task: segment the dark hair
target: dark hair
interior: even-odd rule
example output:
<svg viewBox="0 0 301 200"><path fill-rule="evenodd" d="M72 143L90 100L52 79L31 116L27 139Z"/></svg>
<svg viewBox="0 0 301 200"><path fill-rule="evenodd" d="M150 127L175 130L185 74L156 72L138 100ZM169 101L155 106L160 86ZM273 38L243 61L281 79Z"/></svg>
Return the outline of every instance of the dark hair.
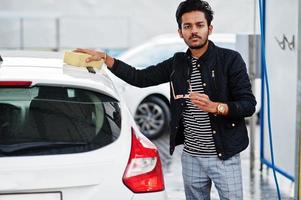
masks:
<svg viewBox="0 0 301 200"><path fill-rule="evenodd" d="M176 18L178 25L179 29L181 29L182 18L181 20L182 15L188 12L196 11L200 11L204 13L209 27L210 24L211 26L211 22L213 19L213 12L208 2L201 0L186 0L182 2L181 2L178 7L176 13Z"/></svg>

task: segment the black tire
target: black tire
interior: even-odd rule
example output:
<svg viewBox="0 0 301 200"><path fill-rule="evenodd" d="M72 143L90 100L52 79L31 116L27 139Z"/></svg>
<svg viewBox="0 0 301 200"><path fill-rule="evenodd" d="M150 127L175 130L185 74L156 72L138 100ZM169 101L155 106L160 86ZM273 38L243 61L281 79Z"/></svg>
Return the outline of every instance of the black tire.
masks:
<svg viewBox="0 0 301 200"><path fill-rule="evenodd" d="M170 118L170 110L168 105L161 98L154 96L150 96L141 103L138 107L135 113L134 118L141 131L147 138L151 139L155 139L160 137L164 132L168 130Z"/></svg>

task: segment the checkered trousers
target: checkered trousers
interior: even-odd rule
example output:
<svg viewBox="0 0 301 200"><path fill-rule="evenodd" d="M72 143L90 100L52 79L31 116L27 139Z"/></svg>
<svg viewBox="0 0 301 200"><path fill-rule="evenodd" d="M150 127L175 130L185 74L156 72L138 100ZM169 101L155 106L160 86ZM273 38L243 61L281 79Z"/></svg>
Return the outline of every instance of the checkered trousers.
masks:
<svg viewBox="0 0 301 200"><path fill-rule="evenodd" d="M210 200L210 194L212 182L213 182L218 192L219 196L221 200L242 200L243 198L242 182L241 167L240 158L239 154L236 155L226 160L221 160L216 156L205 157L199 156L193 156L183 151L181 159L182 163L182 172L184 183L185 190L186 200Z"/></svg>

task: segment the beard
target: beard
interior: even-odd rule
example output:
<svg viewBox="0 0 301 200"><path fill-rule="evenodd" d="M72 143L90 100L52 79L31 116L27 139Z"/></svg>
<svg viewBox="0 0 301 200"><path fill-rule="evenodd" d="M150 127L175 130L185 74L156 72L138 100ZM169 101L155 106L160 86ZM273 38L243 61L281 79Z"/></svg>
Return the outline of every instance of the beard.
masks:
<svg viewBox="0 0 301 200"><path fill-rule="evenodd" d="M191 49L201 49L207 44L208 40L209 39L205 39L207 40L202 43L198 45L192 46L194 45L189 45L187 46Z"/></svg>
<svg viewBox="0 0 301 200"><path fill-rule="evenodd" d="M188 40L184 40L187 45L190 49L202 49L208 42L208 36L207 34L206 39L205 37L203 41L202 37L199 36L195 34L194 34L190 36ZM190 44L189 40L194 39L192 38L197 38L201 40L201 42L199 44L195 45Z"/></svg>
<svg viewBox="0 0 301 200"><path fill-rule="evenodd" d="M209 39L205 39L207 40L202 43L198 45L192 46L194 45L188 45L190 49L201 49L207 44L208 40Z"/></svg>

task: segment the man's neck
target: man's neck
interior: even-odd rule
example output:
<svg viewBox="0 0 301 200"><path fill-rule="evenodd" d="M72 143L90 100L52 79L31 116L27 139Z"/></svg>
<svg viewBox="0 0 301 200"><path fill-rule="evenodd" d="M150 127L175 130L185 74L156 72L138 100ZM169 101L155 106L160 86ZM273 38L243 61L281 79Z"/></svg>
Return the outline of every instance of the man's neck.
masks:
<svg viewBox="0 0 301 200"><path fill-rule="evenodd" d="M199 49L190 49L191 53L192 56L196 58L200 58L207 50L209 45L209 42L207 42L207 44L203 47Z"/></svg>

